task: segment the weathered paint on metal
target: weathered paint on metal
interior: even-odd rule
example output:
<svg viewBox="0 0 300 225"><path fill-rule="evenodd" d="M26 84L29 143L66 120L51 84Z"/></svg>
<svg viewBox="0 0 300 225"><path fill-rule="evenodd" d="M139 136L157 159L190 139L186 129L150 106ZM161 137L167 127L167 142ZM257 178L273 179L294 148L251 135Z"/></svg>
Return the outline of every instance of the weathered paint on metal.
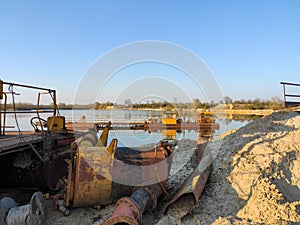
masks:
<svg viewBox="0 0 300 225"><path fill-rule="evenodd" d="M112 155L113 155L117 147L118 140L117 139L113 139L107 149L108 152Z"/></svg>
<svg viewBox="0 0 300 225"><path fill-rule="evenodd" d="M110 196L112 184L112 179L110 171L111 167L112 159L112 155L107 151L106 147L87 147L85 148L79 148L76 155L76 162L75 171L73 195L73 207L77 207L97 205L102 205L109 204L111 201Z"/></svg>
<svg viewBox="0 0 300 225"><path fill-rule="evenodd" d="M172 152L171 146L162 143L154 148L125 148L127 147L116 148L118 140L114 139L108 147L88 147L90 146L79 147L75 150L72 158L72 162L69 166L68 182L67 187L67 193L65 200L67 206L71 205L75 207L98 205L106 205L118 199L123 196L130 195L135 185L128 186L128 184L133 184L137 180L140 182L138 186L148 182L152 184L157 182L161 187L166 186L168 174L170 169L170 160L165 160ZM149 170L149 166L155 167L156 163L162 163L162 168ZM124 168L125 164L133 165L129 168Z"/></svg>
<svg viewBox="0 0 300 225"><path fill-rule="evenodd" d="M101 135L96 145L97 146L102 146L106 147L107 145L107 143L109 131L111 127L111 122L108 122L105 127L101 134Z"/></svg>

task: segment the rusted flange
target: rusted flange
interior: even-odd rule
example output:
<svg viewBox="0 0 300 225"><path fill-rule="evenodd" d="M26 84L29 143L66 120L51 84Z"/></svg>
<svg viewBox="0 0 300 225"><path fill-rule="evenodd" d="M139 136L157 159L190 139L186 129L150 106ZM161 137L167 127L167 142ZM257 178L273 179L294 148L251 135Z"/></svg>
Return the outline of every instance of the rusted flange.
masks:
<svg viewBox="0 0 300 225"><path fill-rule="evenodd" d="M117 202L115 211L114 212L111 218L110 218L102 225L113 225L117 224L122 223L130 225L138 225L141 220L142 212L141 214L140 210L137 205L131 198L127 197L123 197Z"/></svg>

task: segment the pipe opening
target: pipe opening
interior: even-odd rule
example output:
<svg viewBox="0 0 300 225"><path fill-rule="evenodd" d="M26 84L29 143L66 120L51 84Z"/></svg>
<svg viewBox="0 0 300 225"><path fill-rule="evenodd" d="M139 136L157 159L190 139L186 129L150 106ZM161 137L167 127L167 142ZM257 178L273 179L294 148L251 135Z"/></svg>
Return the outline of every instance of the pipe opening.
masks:
<svg viewBox="0 0 300 225"><path fill-rule="evenodd" d="M190 212L190 211L196 203L196 201L195 196L191 193L186 193L181 196L169 205L167 207L165 210L165 214L167 214L176 217L181 218Z"/></svg>

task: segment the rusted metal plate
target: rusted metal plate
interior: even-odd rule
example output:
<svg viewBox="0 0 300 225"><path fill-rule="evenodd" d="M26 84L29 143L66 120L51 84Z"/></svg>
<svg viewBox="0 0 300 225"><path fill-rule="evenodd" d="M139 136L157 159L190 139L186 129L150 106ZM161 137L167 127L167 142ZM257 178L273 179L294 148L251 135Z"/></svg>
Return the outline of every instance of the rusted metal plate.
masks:
<svg viewBox="0 0 300 225"><path fill-rule="evenodd" d="M97 205L103 205L107 204L111 202L110 197L112 182L110 171L112 164L112 156L110 155L105 147L88 147L86 148L78 149L76 156L76 161L74 182L73 197L73 207L77 207Z"/></svg>
<svg viewBox="0 0 300 225"><path fill-rule="evenodd" d="M131 184L134 186L139 186L156 183L160 182L167 179L168 175L169 167L168 163L169 163L166 159L170 154L167 149L163 147L147 148L132 148L122 147L116 149L112 172L115 181L124 184Z"/></svg>

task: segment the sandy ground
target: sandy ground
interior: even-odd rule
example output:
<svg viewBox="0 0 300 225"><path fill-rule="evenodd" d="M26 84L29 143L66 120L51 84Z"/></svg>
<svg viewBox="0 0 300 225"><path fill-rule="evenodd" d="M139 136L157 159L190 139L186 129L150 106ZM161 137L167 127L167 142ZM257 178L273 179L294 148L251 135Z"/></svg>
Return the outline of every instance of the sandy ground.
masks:
<svg viewBox="0 0 300 225"><path fill-rule="evenodd" d="M163 209L168 200L167 196L160 197L158 207L153 212L146 212L143 216L142 225L158 224L163 225L170 224L196 225L203 224L207 225L245 224L300 224L300 114L295 112L278 112L254 121L235 131L231 131L221 136L219 141L213 142L208 145L210 150L214 157L211 173L200 201L190 213L182 219L175 216L163 216ZM195 158L194 154L196 142L192 140L181 140L179 144L175 155L168 186L168 193L173 197L183 182L192 171L195 164ZM91 208L73 209L70 216L64 217L61 213L52 211L50 201L48 201L48 225L66 225L101 224L110 217L115 205L110 205L100 210ZM185 201L191 201L188 197Z"/></svg>

